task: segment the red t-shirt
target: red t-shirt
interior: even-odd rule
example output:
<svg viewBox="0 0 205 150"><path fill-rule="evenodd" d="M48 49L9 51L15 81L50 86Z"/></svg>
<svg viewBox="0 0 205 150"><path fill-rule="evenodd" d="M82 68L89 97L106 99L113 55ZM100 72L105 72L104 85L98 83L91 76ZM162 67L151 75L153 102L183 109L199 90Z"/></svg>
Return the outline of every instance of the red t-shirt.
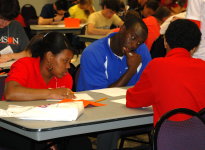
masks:
<svg viewBox="0 0 205 150"><path fill-rule="evenodd" d="M205 91L204 93L205 85L205 61L200 59L196 59L191 57L188 51L182 48L176 48L169 51L166 57L153 59L148 65L143 72L140 79L133 88L128 89L126 97L127 101L126 106L134 108L140 107L144 107L152 105L154 113L154 124L156 124L160 117L167 112L177 108L186 108L191 109L198 112L200 110L205 107ZM188 119L189 116L181 115L170 118L171 120L178 121Z"/></svg>
<svg viewBox="0 0 205 150"><path fill-rule="evenodd" d="M151 49L151 47L154 41L159 37L160 33L160 24L158 23L156 18L152 16L150 16L148 17L143 19L143 20L146 25L148 29L148 36L145 42L145 43L147 46L150 51Z"/></svg>
<svg viewBox="0 0 205 150"><path fill-rule="evenodd" d="M53 77L48 84L45 82L40 72L40 58L24 57L15 62L11 67L11 69L9 73L8 72L8 77L6 78L6 82L11 81L15 81L22 85L24 87L38 89L59 88L67 88L71 89L72 87L73 81L71 76L68 72L64 77L61 78Z"/></svg>

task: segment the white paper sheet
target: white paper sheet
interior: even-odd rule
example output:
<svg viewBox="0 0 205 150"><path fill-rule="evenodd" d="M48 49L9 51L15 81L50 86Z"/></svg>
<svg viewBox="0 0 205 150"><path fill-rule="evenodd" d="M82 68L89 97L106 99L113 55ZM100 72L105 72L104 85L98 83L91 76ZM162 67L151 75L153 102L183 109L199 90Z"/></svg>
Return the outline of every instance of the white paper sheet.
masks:
<svg viewBox="0 0 205 150"><path fill-rule="evenodd" d="M91 96L85 93L78 93L80 94L75 94L76 98L73 100L82 100L80 99L89 100L94 100Z"/></svg>
<svg viewBox="0 0 205 150"><path fill-rule="evenodd" d="M112 100L110 101L117 103L124 104L125 106L126 102L126 99L124 98L125 99Z"/></svg>
<svg viewBox="0 0 205 150"><path fill-rule="evenodd" d="M0 63L0 68L10 68L11 66L15 61L8 61L10 62Z"/></svg>
<svg viewBox="0 0 205 150"><path fill-rule="evenodd" d="M107 88L105 89L95 90L91 90L91 92L101 93L105 94L109 96L115 97L116 96L121 96L126 95L126 91L128 91L126 89L118 88Z"/></svg>

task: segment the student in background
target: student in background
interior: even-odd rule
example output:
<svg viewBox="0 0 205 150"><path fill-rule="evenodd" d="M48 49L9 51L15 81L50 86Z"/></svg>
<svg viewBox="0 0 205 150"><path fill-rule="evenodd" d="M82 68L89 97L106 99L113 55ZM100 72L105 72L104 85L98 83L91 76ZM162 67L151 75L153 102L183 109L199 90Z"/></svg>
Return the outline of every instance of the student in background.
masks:
<svg viewBox="0 0 205 150"><path fill-rule="evenodd" d="M201 42L199 46L197 51L195 52L193 57L198 58L205 60L205 1L203 0L188 0L187 14L186 17L188 19L190 19L196 23L200 27L202 34Z"/></svg>
<svg viewBox="0 0 205 150"><path fill-rule="evenodd" d="M121 26L123 25L123 21L120 19L121 18L114 13L116 13L120 11L121 6L120 0L103 0L101 4L102 8L102 10L91 14L88 19L87 34L105 35L111 31L110 27L113 23L116 26Z"/></svg>
<svg viewBox="0 0 205 150"><path fill-rule="evenodd" d="M25 48L28 44L29 41L27 36L23 28L20 23L14 20L13 19L17 17L19 13L19 4L17 0L0 0L0 55L11 53L15 53L20 52L25 49Z"/></svg>
<svg viewBox="0 0 205 150"><path fill-rule="evenodd" d="M80 19L81 24L82 23L86 23L89 15L94 12L94 10L92 4L92 0L79 0L79 3L69 8L69 13L71 18L76 18Z"/></svg>
<svg viewBox="0 0 205 150"><path fill-rule="evenodd" d="M42 39L43 38L43 34L37 34L39 35L35 35L31 40L27 47L25 48L26 49L18 53L14 53L1 55L0 59L0 63L3 63L11 60L15 60L25 57L31 57L32 53L31 55L31 51L39 51L37 50L41 48L39 43Z"/></svg>
<svg viewBox="0 0 205 150"><path fill-rule="evenodd" d="M134 10L138 12L139 14L139 11L143 10L143 8L145 4L148 0L128 0L127 3L128 1L129 10Z"/></svg>
<svg viewBox="0 0 205 150"><path fill-rule="evenodd" d="M68 74L67 70L70 66L70 61L73 57L73 53L70 45L66 39L62 34L55 32L50 32L43 37L42 41L38 41L41 46L37 51L31 51L33 57L27 57L20 59L13 64L6 80L6 83L4 95L6 100L16 100L14 101L23 100L30 100L51 99L56 99L73 98L74 96L71 90L73 81L72 82L72 77Z"/></svg>
<svg viewBox="0 0 205 150"><path fill-rule="evenodd" d="M167 7L163 6L164 7L159 7L156 11L156 12L153 16L149 16L149 17L143 19L144 23L147 25L148 31L148 37L145 42L145 43L150 51L152 46L152 45L155 40L160 36L160 26L166 19L170 17L171 13L171 12Z"/></svg>
<svg viewBox="0 0 205 150"><path fill-rule="evenodd" d="M159 2L155 0L148 0L145 4L143 10L142 9L139 13L141 16L141 18L144 18L154 15L159 6Z"/></svg>
<svg viewBox="0 0 205 150"><path fill-rule="evenodd" d="M66 0L57 0L55 3L51 4L47 4L43 7L40 15L38 20L38 24L41 25L58 24L63 24L63 21L65 17L69 17L69 14L67 13L68 7L68 1Z"/></svg>
<svg viewBox="0 0 205 150"><path fill-rule="evenodd" d="M205 107L205 95L204 91L205 85L205 69L205 63L203 60L192 58L192 54L196 51L196 47L199 45L201 37L201 33L197 25L190 21L185 19L178 19L177 21L171 22L165 34L165 39L164 41L167 52L166 57L153 59L147 66L142 74L140 79L137 84L133 87L128 89L126 97L127 102L126 103L127 107L135 108L144 107L152 105L154 112L154 123L155 125L162 115L174 109L179 108L186 108L198 111ZM187 116L173 118L174 121L184 120L187 119Z"/></svg>

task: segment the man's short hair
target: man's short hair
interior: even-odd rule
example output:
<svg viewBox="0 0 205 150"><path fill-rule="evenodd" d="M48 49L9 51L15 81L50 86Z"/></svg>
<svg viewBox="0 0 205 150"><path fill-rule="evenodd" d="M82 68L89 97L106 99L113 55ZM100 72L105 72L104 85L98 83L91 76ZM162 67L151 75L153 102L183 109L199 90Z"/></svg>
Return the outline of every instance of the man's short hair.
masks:
<svg viewBox="0 0 205 150"><path fill-rule="evenodd" d="M121 7L121 0L102 0L101 4L102 8L106 7L106 8L110 9L115 12L119 12Z"/></svg>
<svg viewBox="0 0 205 150"><path fill-rule="evenodd" d="M139 15L139 14L134 11L128 11L126 14L124 22L124 27L125 25L126 30L128 30L135 26L136 24L138 27L138 35L143 41L141 42L143 42L147 39L148 33L148 29L146 25L142 20Z"/></svg>
<svg viewBox="0 0 205 150"><path fill-rule="evenodd" d="M162 21L163 19L170 16L171 14L171 13L170 9L164 6L162 6L158 8L153 16Z"/></svg>
<svg viewBox="0 0 205 150"><path fill-rule="evenodd" d="M57 10L61 10L68 11L69 5L68 6L68 1L66 0L57 0L55 3Z"/></svg>
<svg viewBox="0 0 205 150"><path fill-rule="evenodd" d="M146 7L152 9L154 11L156 11L159 6L159 2L156 0L148 0L145 4Z"/></svg>
<svg viewBox="0 0 205 150"><path fill-rule="evenodd" d="M189 51L193 49L193 48L198 46L200 42L201 38L201 34L200 30L197 25L193 22L189 20L185 19L178 19L177 21L171 22L167 30L166 29L165 38L166 40L171 49L176 48L184 48L188 50Z"/></svg>
<svg viewBox="0 0 205 150"><path fill-rule="evenodd" d="M17 17L20 12L20 8L18 0L0 0L0 18L3 19L8 20L12 20Z"/></svg>

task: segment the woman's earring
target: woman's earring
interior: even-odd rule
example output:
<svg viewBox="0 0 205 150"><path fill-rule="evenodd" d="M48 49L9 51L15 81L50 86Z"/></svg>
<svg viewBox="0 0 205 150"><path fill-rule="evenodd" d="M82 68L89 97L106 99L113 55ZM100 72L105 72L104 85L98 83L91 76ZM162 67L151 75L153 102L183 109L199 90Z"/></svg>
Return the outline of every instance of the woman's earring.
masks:
<svg viewBox="0 0 205 150"><path fill-rule="evenodd" d="M50 73L53 69L53 67L51 63L49 61L48 64L48 70Z"/></svg>

